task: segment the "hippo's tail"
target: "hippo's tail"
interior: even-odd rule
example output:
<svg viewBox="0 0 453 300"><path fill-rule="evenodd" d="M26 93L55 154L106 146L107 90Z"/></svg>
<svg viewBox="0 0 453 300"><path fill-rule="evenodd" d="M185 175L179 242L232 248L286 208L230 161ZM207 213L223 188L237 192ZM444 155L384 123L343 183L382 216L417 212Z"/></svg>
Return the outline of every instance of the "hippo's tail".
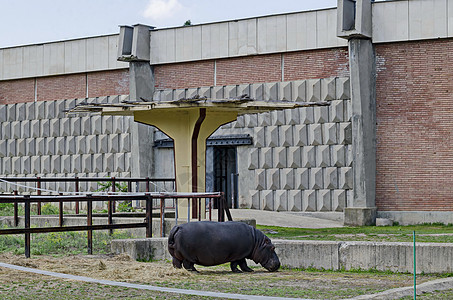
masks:
<svg viewBox="0 0 453 300"><path fill-rule="evenodd" d="M170 232L168 239L168 250L171 255L171 256L175 257L174 253L175 251L175 235L180 228L178 227L180 226L174 226Z"/></svg>

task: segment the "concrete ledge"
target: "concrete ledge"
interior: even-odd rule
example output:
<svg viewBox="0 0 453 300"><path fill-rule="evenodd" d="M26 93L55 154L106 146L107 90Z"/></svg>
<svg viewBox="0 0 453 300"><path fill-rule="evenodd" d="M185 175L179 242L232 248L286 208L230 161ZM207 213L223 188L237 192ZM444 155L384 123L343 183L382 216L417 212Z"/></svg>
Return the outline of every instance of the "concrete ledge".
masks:
<svg viewBox="0 0 453 300"><path fill-rule="evenodd" d="M333 270L346 269L344 270L359 269L365 270L374 269L381 271L404 272L413 272L413 243L355 242L317 241L305 241L273 240L274 244L282 265L292 268L310 268ZM416 247L417 265L417 273L453 273L453 244L431 243L418 243ZM172 260L167 250L167 238L153 238L147 239L114 240L111 245L113 254L126 253L135 259L146 260ZM248 265L255 265L252 261L248 261Z"/></svg>
<svg viewBox="0 0 453 300"><path fill-rule="evenodd" d="M377 212L376 208L359 208L349 207L344 209L344 225L347 226L366 226L375 225L376 216L376 212Z"/></svg>
<svg viewBox="0 0 453 300"><path fill-rule="evenodd" d="M377 217L389 219L402 225L410 225L428 223L434 223L453 224L453 213L450 211L377 211Z"/></svg>

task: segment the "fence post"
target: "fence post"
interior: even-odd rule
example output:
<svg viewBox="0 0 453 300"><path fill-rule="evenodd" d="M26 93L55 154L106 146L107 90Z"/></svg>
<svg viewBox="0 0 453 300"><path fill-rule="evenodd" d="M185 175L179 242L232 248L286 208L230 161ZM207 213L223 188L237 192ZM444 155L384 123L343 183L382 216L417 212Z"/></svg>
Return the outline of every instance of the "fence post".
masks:
<svg viewBox="0 0 453 300"><path fill-rule="evenodd" d="M86 196L87 202L87 224L88 226L92 226L92 199L91 194L90 194ZM88 245L88 249L87 251L89 255L92 255L92 229L88 229L87 233Z"/></svg>
<svg viewBox="0 0 453 300"><path fill-rule="evenodd" d="M160 227L160 233L161 237L163 237L165 236L164 229L164 221L165 215L164 217L165 212L164 210L165 202L165 198L161 198L160 201L160 220L161 218Z"/></svg>
<svg viewBox="0 0 453 300"><path fill-rule="evenodd" d="M147 225L146 230L146 236L147 238L151 238L152 236L152 199L150 195L148 193L146 196L146 221Z"/></svg>
<svg viewBox="0 0 453 300"><path fill-rule="evenodd" d="M37 191L37 195L40 196L41 194L41 177L37 177L37 186L38 190ZM41 215L41 203L39 200L37 203L37 214L40 215Z"/></svg>
<svg viewBox="0 0 453 300"><path fill-rule="evenodd" d="M18 204L16 200L14 203L14 223L15 227L17 227L19 223L18 212ZM19 195L18 194L17 190L15 190L14 193L15 196Z"/></svg>
<svg viewBox="0 0 453 300"><path fill-rule="evenodd" d="M110 178L112 179L112 192L115 193L116 191L116 184L115 177ZM112 213L115 213L115 201L113 200L111 205L111 209Z"/></svg>
<svg viewBox="0 0 453 300"><path fill-rule="evenodd" d="M63 225L63 203L60 199L59 204L59 226L62 227ZM59 193L60 196L62 196L62 193Z"/></svg>
<svg viewBox="0 0 453 300"><path fill-rule="evenodd" d="M25 195L24 197L25 201L25 226L23 226L27 229L31 228L30 227L30 197L29 195ZM25 233L25 254L26 258L30 258L30 233Z"/></svg>
<svg viewBox="0 0 453 300"><path fill-rule="evenodd" d="M79 177L76 176L75 179L75 191L77 195L79 192ZM77 214L79 214L79 201L76 201L75 206L76 215Z"/></svg>

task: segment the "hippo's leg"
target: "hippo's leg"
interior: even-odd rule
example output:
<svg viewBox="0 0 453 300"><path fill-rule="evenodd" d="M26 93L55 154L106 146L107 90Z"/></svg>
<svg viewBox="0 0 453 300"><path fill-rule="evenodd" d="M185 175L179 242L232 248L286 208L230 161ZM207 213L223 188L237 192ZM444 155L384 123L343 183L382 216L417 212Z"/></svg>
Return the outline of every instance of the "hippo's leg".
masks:
<svg viewBox="0 0 453 300"><path fill-rule="evenodd" d="M184 261L183 259L183 265L185 269L189 271L193 271L198 272L194 266L194 263L190 262L189 261L185 259Z"/></svg>
<svg viewBox="0 0 453 300"><path fill-rule="evenodd" d="M232 272L237 273L241 273L241 271L236 267L239 265L239 261L234 261L230 263L230 265Z"/></svg>
<svg viewBox="0 0 453 300"><path fill-rule="evenodd" d="M172 263L175 268L181 269L182 267L182 261L174 257L173 256Z"/></svg>
<svg viewBox="0 0 453 300"><path fill-rule="evenodd" d="M247 266L247 264L245 258L242 259L238 261L240 269L244 272L253 272L253 270Z"/></svg>

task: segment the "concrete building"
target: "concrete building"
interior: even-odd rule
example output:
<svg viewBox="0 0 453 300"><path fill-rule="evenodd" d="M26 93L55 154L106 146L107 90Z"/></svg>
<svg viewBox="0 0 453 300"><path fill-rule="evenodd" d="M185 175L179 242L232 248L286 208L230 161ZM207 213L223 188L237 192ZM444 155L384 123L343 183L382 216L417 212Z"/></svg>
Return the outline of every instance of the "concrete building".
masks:
<svg viewBox="0 0 453 300"><path fill-rule="evenodd" d="M443 222L453 224L453 151L449 148L453 135L452 104L453 76L450 59L453 48L453 0L402 0L398 1L338 0L338 8L276 15L166 29L144 26L122 27L121 34L0 49L0 173L6 176L132 176L173 177L172 146L164 134L151 127L135 123L127 117L86 115L82 116L65 115L64 111L83 101L118 102L126 99L163 101L191 97L198 95L216 99L238 97L244 94L260 100L329 101L330 107L314 107L243 116L233 123L222 126L207 143L207 189L227 191L232 206L266 210L343 213L346 224L372 224L378 215L403 223ZM66 189L64 185L49 188Z"/></svg>

